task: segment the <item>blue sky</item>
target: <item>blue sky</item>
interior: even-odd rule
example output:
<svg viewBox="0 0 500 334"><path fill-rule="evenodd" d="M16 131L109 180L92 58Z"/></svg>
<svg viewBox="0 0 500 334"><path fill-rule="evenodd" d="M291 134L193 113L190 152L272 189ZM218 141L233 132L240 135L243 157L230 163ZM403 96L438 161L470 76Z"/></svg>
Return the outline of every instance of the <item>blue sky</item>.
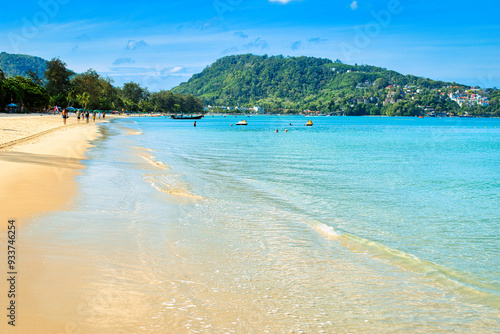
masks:
<svg viewBox="0 0 500 334"><path fill-rule="evenodd" d="M171 88L188 79L219 58L227 55L245 53L298 56L302 55L341 60L349 64L367 64L385 67L403 73L485 87L500 87L500 5L498 1L487 0L479 2L464 1L396 0L282 0L124 1L112 3L92 0L30 0L4 3L0 23L0 51L33 55L49 59L59 56L73 71L82 72L92 68L101 74L113 78L117 86L133 80L153 91Z"/></svg>

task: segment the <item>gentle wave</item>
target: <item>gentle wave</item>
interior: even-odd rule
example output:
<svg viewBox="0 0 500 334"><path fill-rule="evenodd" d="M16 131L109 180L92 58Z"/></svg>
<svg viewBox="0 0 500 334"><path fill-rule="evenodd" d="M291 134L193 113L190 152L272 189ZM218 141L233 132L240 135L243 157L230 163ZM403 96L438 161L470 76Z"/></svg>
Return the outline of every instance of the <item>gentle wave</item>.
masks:
<svg viewBox="0 0 500 334"><path fill-rule="evenodd" d="M407 253L401 250L393 249L378 242L366 239L335 228L329 225L318 222L310 224L313 229L321 234L324 238L338 240L340 244L352 250L363 251L372 257L386 261L403 269L422 274L438 283L457 291L457 292L470 298L474 301L491 307L500 310L500 287L494 283L487 283L471 274L462 272L436 264L432 262L420 259L412 254Z"/></svg>
<svg viewBox="0 0 500 334"><path fill-rule="evenodd" d="M144 133L141 131L133 130L131 130L126 133L124 134L129 135L140 135Z"/></svg>
<svg viewBox="0 0 500 334"><path fill-rule="evenodd" d="M146 182L150 183L151 186L159 191L172 195L185 197L194 199L199 200L204 198L195 194L194 194L187 189L186 185L179 181L177 176L169 175L147 175L143 178Z"/></svg>
<svg viewBox="0 0 500 334"><path fill-rule="evenodd" d="M328 238L338 238L341 234L338 232L331 226L321 223L318 222L318 223L313 224L313 229L320 233L322 235Z"/></svg>
<svg viewBox="0 0 500 334"><path fill-rule="evenodd" d="M155 151L154 150L150 148L146 148L139 146L133 146L133 148L146 151L151 152Z"/></svg>
<svg viewBox="0 0 500 334"><path fill-rule="evenodd" d="M148 162L152 165L163 169L168 169L169 167L168 165L161 161L156 160L156 158L155 156L151 154L139 153L138 155Z"/></svg>

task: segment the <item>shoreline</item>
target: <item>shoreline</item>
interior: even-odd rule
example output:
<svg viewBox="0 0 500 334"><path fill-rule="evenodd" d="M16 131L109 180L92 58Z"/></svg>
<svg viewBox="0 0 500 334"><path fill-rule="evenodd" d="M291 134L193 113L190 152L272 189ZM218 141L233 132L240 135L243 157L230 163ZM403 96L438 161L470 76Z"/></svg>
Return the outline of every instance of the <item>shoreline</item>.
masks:
<svg viewBox="0 0 500 334"><path fill-rule="evenodd" d="M77 123L75 118L65 126L60 116L27 116L21 117L0 117L0 129L3 133L0 143L0 201L3 205L0 209L0 218L2 222L0 231L6 229L6 222L13 218L19 225L23 224L30 218L36 215L55 210L60 210L77 193L77 184L74 176L78 175L84 167L81 160L85 159L85 153L91 145L91 141L99 137L99 133L96 125L99 121L87 123L83 122ZM10 128L15 134L4 135ZM14 128L25 127L20 130Z"/></svg>

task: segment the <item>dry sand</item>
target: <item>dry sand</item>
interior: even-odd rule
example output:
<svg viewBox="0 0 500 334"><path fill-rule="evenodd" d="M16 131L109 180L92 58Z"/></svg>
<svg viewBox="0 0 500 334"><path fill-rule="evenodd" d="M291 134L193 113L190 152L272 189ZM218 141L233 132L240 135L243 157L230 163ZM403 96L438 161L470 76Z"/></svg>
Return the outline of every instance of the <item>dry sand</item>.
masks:
<svg viewBox="0 0 500 334"><path fill-rule="evenodd" d="M65 127L61 115L33 114L29 115L21 114L0 114L0 148L5 148L5 146L11 146L14 144L28 140L33 137L38 137L42 134L66 127L72 127L85 124L85 120L78 121L75 115L71 114L67 120L67 124ZM91 115L89 124L92 123L92 115ZM97 118L95 122L103 121Z"/></svg>
<svg viewBox="0 0 500 334"><path fill-rule="evenodd" d="M76 191L76 184L74 177L83 166L80 161L84 158L84 153L90 145L90 141L98 136L98 131L96 123L77 122L75 117L70 118L64 127L61 116L17 116L9 117L1 116L0 122L0 231L6 228L8 219L15 219L17 223L21 224L32 215L62 208L67 201Z"/></svg>

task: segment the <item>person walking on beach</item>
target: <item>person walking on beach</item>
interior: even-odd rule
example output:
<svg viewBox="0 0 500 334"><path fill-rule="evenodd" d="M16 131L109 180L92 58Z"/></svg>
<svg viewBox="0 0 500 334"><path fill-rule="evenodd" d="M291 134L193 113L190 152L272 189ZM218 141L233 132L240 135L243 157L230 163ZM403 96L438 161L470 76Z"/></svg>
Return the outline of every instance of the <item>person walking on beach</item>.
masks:
<svg viewBox="0 0 500 334"><path fill-rule="evenodd" d="M103 113L103 119L105 119L105 117L106 113L104 111Z"/></svg>
<svg viewBox="0 0 500 334"><path fill-rule="evenodd" d="M81 113L80 109L78 109L76 114L78 122L79 124L80 121Z"/></svg>
<svg viewBox="0 0 500 334"><path fill-rule="evenodd" d="M89 123L89 111L86 111L85 113L86 123Z"/></svg>
<svg viewBox="0 0 500 334"><path fill-rule="evenodd" d="M65 108L64 108L62 112L62 116L64 124L66 125L67 112Z"/></svg>
<svg viewBox="0 0 500 334"><path fill-rule="evenodd" d="M95 123L96 117L96 113L94 110L93 115L93 120Z"/></svg>

